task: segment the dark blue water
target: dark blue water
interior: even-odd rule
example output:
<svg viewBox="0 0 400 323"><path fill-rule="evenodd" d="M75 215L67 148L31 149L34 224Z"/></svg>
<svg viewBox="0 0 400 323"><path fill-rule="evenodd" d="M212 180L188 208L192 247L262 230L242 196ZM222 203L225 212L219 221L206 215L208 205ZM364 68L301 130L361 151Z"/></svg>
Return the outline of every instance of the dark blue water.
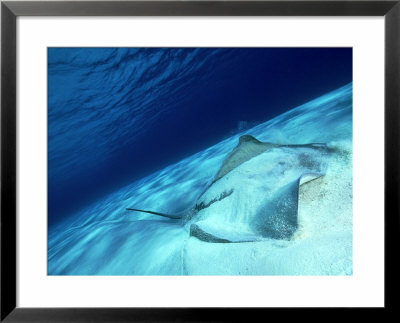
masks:
<svg viewBox="0 0 400 323"><path fill-rule="evenodd" d="M48 48L48 161L49 225L54 224L82 206L123 185L216 143L241 129L253 126L352 81L352 50L348 48L305 48L301 49L283 48L263 49L159 48Z"/></svg>

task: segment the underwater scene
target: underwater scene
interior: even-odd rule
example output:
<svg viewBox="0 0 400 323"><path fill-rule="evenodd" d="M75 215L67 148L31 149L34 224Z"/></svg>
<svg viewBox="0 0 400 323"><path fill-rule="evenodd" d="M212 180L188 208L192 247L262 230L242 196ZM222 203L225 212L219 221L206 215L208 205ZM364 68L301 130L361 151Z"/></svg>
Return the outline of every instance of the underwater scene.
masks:
<svg viewBox="0 0 400 323"><path fill-rule="evenodd" d="M353 275L352 183L352 48L57 48L50 47L48 51L48 275Z"/></svg>

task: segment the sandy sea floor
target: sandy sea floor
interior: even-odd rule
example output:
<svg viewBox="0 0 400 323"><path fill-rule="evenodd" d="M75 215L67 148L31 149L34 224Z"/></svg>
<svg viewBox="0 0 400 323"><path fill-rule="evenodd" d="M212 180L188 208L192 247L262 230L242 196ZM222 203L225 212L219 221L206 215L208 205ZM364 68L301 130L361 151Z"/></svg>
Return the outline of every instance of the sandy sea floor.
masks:
<svg viewBox="0 0 400 323"><path fill-rule="evenodd" d="M49 230L48 257L50 275L352 275L352 83L245 131L237 134L209 148L118 190L78 212ZM325 175L300 186L298 206L298 229L290 240L266 239L262 241L237 243L213 243L201 241L189 234L189 229L179 222L153 215L126 211L127 206L155 210L160 212L175 213L190 207L215 175L227 154L236 146L239 135L250 134L261 141L285 144L326 143L330 152L329 165Z"/></svg>

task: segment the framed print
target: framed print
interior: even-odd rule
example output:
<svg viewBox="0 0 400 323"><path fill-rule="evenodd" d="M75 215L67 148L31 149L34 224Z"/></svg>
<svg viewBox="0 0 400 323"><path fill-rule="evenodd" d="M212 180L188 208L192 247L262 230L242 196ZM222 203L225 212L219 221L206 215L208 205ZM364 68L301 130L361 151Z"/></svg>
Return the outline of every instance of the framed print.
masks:
<svg viewBox="0 0 400 323"><path fill-rule="evenodd" d="M398 186L399 20L399 1L142 1L44 2L3 1L2 6L1 157L1 321L152 321L235 320L238 310L245 315L273 308L326 307L393 308L389 290L395 286L393 255L398 235Z"/></svg>

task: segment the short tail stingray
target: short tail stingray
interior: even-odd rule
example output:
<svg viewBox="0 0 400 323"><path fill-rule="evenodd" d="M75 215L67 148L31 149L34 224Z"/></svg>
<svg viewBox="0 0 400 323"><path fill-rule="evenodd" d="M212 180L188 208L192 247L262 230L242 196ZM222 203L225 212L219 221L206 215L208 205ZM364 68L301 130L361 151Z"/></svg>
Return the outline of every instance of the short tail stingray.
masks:
<svg viewBox="0 0 400 323"><path fill-rule="evenodd" d="M324 175L328 166L329 152L326 144L320 143L298 144L277 144L266 142L262 142L250 135L242 135L237 145L226 157L210 185L202 192L193 207L177 214L169 214L133 208L126 208L126 210L147 213L164 217L175 220L181 219L185 222L190 224L190 235L207 242L240 242L257 241L264 238L283 239L290 239L298 227L298 212L299 186L307 181ZM214 209L210 206L227 198L231 199L232 209L225 206ZM250 160L266 152L270 152L261 158L262 162L267 164L258 169ZM272 182L271 177L280 175L281 179L278 183ZM246 220L237 210L246 213ZM225 181L219 181L225 176L230 177ZM242 209L248 204L254 207ZM232 172L239 167L243 167L236 172ZM223 218L225 225L219 224ZM251 190L248 185L255 185ZM199 217L193 218L200 213Z"/></svg>

